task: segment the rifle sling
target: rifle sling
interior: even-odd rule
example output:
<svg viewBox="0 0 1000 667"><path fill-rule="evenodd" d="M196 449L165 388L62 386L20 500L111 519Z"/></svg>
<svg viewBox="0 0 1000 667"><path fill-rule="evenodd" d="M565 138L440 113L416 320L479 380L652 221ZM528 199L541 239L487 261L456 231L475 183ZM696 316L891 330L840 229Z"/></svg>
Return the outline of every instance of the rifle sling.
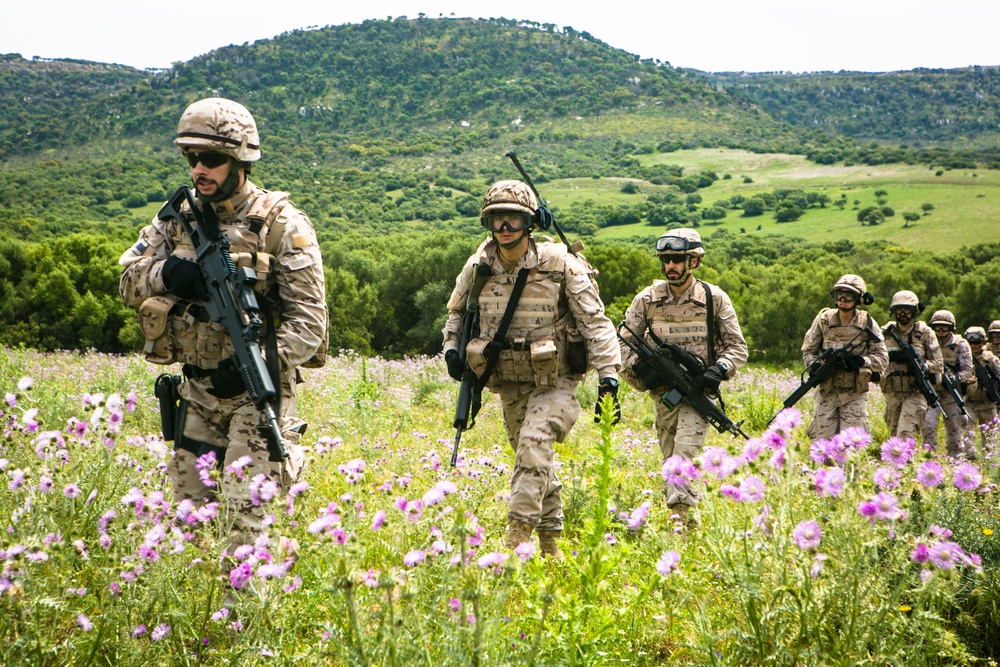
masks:
<svg viewBox="0 0 1000 667"><path fill-rule="evenodd" d="M526 268L520 268L510 298L498 328L488 347L488 354L485 368L476 385L475 390L477 397L474 397L473 416L478 412L478 407L481 403L481 399L477 400L496 366L500 353L504 346L505 338L527 280L530 270Z"/></svg>
<svg viewBox="0 0 1000 667"><path fill-rule="evenodd" d="M705 290L706 296L707 322L707 330L708 366L712 365L716 362L715 343L714 318L714 302L711 290L709 284L704 281L699 281Z"/></svg>
<svg viewBox="0 0 1000 667"><path fill-rule="evenodd" d="M281 414L281 398L282 386L276 336L276 327L273 312L268 298L262 296L261 300L266 332L264 343L265 349L265 363L275 389L274 408L280 424Z"/></svg>

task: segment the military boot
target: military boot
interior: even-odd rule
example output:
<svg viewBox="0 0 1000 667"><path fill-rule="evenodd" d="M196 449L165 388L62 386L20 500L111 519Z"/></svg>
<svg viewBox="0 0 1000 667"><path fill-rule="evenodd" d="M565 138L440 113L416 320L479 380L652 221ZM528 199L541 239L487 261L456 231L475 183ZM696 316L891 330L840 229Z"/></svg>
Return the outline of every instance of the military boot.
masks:
<svg viewBox="0 0 1000 667"><path fill-rule="evenodd" d="M671 518L677 531L692 530L698 528L698 522L692 512L692 507L685 504L679 504L674 506L670 507L672 513Z"/></svg>
<svg viewBox="0 0 1000 667"><path fill-rule="evenodd" d="M562 530L538 530L540 541L540 547L543 557L559 560L563 560L563 555L557 544L557 540L562 534Z"/></svg>
<svg viewBox="0 0 1000 667"><path fill-rule="evenodd" d="M531 524L524 523L513 519L508 522L507 530L504 542L506 547L511 550L515 549L519 544L530 541L532 532L534 528Z"/></svg>

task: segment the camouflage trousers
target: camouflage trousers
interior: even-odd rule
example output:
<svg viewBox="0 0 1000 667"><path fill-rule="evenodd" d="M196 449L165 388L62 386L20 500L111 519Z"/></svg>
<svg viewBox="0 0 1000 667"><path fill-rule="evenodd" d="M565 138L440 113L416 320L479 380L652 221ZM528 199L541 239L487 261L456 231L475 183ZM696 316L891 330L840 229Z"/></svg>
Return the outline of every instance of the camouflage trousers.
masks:
<svg viewBox="0 0 1000 667"><path fill-rule="evenodd" d="M269 461L266 438L258 431L259 413L246 394L230 399L218 399L207 393L204 381L188 380L180 386L181 394L187 401L183 444L177 444L167 467L173 488L175 501L189 499L196 502L224 501L232 527L231 546L252 542L261 529L264 517L269 513L256 490L260 480L251 489L251 480L260 473L277 486L279 494L287 492L302 470L304 457L300 442L305 423L295 417L295 397L290 390L290 376L285 383L280 422L285 446L290 458L281 463ZM217 464L214 470L210 465L205 471L199 470L198 458L209 452L215 453ZM212 478L206 483L204 477L210 474ZM238 470L231 465L238 462Z"/></svg>
<svg viewBox="0 0 1000 667"><path fill-rule="evenodd" d="M966 421L954 399L949 395L939 395L939 407L927 409L924 417L923 428L923 442L926 447L936 449L938 445L938 424L943 415L947 455L953 457L965 455L965 447L963 441L963 433L966 429Z"/></svg>
<svg viewBox="0 0 1000 667"><path fill-rule="evenodd" d="M820 390L816 393L813 418L808 428L807 432L811 440L828 440L849 427L860 427L868 430L867 412L866 412L868 393L864 392L859 393L853 389L843 389L833 388L829 390Z"/></svg>
<svg viewBox="0 0 1000 667"><path fill-rule="evenodd" d="M996 421L998 416L997 405L991 401L967 401L966 408L970 417L965 438L968 448L972 451L976 438L976 433L979 432L979 441L981 445L986 446L986 434L982 427L997 427Z"/></svg>
<svg viewBox="0 0 1000 667"><path fill-rule="evenodd" d="M672 410L654 397L655 417L655 425L660 447L664 460L676 455L688 460L693 460L700 452L709 427L709 422L685 401ZM666 493L668 507L680 505L693 506L697 505L699 498L698 494L690 488L667 484Z"/></svg>
<svg viewBox="0 0 1000 667"><path fill-rule="evenodd" d="M927 405L925 398L919 392L907 393L885 392L885 420L890 436L916 440L922 428Z"/></svg>
<svg viewBox="0 0 1000 667"><path fill-rule="evenodd" d="M539 530L563 530L562 500L561 496L562 486L556 471L554 444L565 440L581 411L576 395L577 377L558 377L552 387L537 388L532 384L522 384L498 389L508 441L515 455L508 519L532 525Z"/></svg>

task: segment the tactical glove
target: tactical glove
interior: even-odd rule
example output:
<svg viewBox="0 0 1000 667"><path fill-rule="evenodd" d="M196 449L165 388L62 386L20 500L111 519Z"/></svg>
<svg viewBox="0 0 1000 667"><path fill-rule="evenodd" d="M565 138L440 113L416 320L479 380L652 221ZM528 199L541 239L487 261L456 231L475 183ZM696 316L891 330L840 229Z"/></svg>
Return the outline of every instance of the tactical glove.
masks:
<svg viewBox="0 0 1000 667"><path fill-rule="evenodd" d="M704 393L717 394L721 382L727 378L727 374L724 368L718 364L714 364L705 370L699 384L699 389Z"/></svg>
<svg viewBox="0 0 1000 667"><path fill-rule="evenodd" d="M891 362L902 363L906 363L906 356L904 352L898 349L895 349L888 352L888 357Z"/></svg>
<svg viewBox="0 0 1000 667"><path fill-rule="evenodd" d="M200 268L197 263L172 255L163 263L162 278L165 286L170 292L183 299L203 299L206 292Z"/></svg>
<svg viewBox="0 0 1000 667"><path fill-rule="evenodd" d="M447 351L445 354L445 360L449 376L456 381L461 381L463 378L465 365L461 360L458 351L453 349Z"/></svg>
<svg viewBox="0 0 1000 667"><path fill-rule="evenodd" d="M221 362L218 368L213 371L209 376L212 386L207 389L208 393L220 399L227 399L235 397L247 391L244 381L231 357Z"/></svg>
<svg viewBox="0 0 1000 667"><path fill-rule="evenodd" d="M863 357L859 355L852 355L850 356L845 356L840 358L839 365L844 369L848 371L855 371L863 367L865 362Z"/></svg>
<svg viewBox="0 0 1000 667"><path fill-rule="evenodd" d="M646 389L652 390L665 384L664 380L656 370L649 364L642 360L637 360L631 368Z"/></svg>
<svg viewBox="0 0 1000 667"><path fill-rule="evenodd" d="M612 398L614 414L612 424L618 424L621 418L621 407L617 398L618 388L618 383L616 379L612 378L604 378L599 381L597 402L595 406L595 415L594 419L595 423L601 422L602 408L602 400L605 395L610 395Z"/></svg>

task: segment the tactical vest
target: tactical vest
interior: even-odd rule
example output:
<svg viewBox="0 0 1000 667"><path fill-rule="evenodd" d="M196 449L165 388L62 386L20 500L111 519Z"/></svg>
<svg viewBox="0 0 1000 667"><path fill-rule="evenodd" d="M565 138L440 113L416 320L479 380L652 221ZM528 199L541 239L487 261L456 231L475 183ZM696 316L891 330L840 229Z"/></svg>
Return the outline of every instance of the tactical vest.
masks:
<svg viewBox="0 0 1000 667"><path fill-rule="evenodd" d="M959 343L956 339L951 343L940 345L943 361L946 368L954 374L958 372Z"/></svg>
<svg viewBox="0 0 1000 667"><path fill-rule="evenodd" d="M702 358L707 365L711 363L710 359L714 356L710 354L708 335L708 308L706 302L693 299L687 303L679 304L667 303L670 296L669 285L666 281L655 281L651 287L650 300L646 308L645 316L650 330L665 343L672 343ZM705 298L704 288L696 281L692 297Z"/></svg>
<svg viewBox="0 0 1000 667"><path fill-rule="evenodd" d="M979 383L977 377L977 382L971 383L965 397L968 402L992 402L984 385ZM979 357L973 357L974 372L980 366L984 366L988 371L991 370L999 375L998 370L998 365L996 356L988 350L984 350Z"/></svg>
<svg viewBox="0 0 1000 667"><path fill-rule="evenodd" d="M870 329L872 325L871 317L867 312L861 311L856 313L851 323L846 326L841 326L839 322L839 313L837 309L829 308L820 312L820 327L822 334L822 349L831 348L835 350L843 348L854 339L862 340L858 336L866 327ZM862 368L855 371L848 371L844 369L838 369L834 376L825 381L820 385L821 389L828 390L832 388L841 389L847 389L859 392L866 392L871 378L871 370L867 368ZM865 342L860 345L855 341L855 354L863 355L867 348L867 337L863 337ZM859 318L863 323L859 324Z"/></svg>
<svg viewBox="0 0 1000 667"><path fill-rule="evenodd" d="M907 394L918 391L915 381L905 362L898 362L890 360L880 385L884 392ZM928 361L924 358L925 344L929 336L934 336L934 332L923 321L915 321L909 331L901 336L905 343L912 345L917 355L924 362ZM884 336L887 352L900 349L892 335L887 333L890 325L896 326L894 322L890 322L883 329Z"/></svg>
<svg viewBox="0 0 1000 667"><path fill-rule="evenodd" d="M224 325L211 320L202 306L170 295L146 298L139 310L140 327L147 341L144 350L146 361L167 365L178 362L209 369L217 368L220 362L233 355L234 349ZM220 221L220 230L230 241L235 268L251 268L256 272L258 280L254 287L260 303L275 284L270 267L284 231L283 225L273 225L286 204L288 192L262 192L244 212L225 222ZM192 261L196 259L193 245L180 224L172 224L170 229L174 255ZM193 220L187 202L182 205L181 214ZM325 345L322 350L325 359Z"/></svg>
<svg viewBox="0 0 1000 667"><path fill-rule="evenodd" d="M557 377L571 374L566 353L566 329L573 317L567 312L561 316L559 310L564 284L566 247L560 244L538 244L539 263L529 273L506 334L504 346L486 386L492 388L505 383L534 383L537 387L554 386ZM468 343L467 358L471 369L479 376L485 371L489 343L497 332L511 296L517 274L493 274L486 282L479 299L480 335Z"/></svg>

